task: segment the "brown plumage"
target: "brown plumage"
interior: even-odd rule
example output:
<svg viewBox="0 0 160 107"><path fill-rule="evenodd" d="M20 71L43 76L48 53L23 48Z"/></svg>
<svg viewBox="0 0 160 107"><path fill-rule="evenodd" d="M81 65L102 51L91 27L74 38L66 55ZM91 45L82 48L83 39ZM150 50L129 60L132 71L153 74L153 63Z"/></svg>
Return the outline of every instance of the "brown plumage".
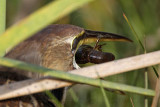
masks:
<svg viewBox="0 0 160 107"><path fill-rule="evenodd" d="M6 57L19 60L33 64L40 65L49 68L63 71L67 71L73 69L73 65L72 63L73 59L72 58L73 56L71 52L71 45L67 40L71 39L76 35L77 35L84 30L83 29L79 27L71 25L51 25L41 31L30 38L21 43L9 52L7 53L5 57ZM26 76L26 75L33 78L39 76L36 72L35 76L33 73L29 72L21 72L20 70L19 74L20 73Z"/></svg>
<svg viewBox="0 0 160 107"><path fill-rule="evenodd" d="M6 54L5 57L22 61L29 63L38 65L57 70L66 71L72 70L73 68L73 55L71 52L71 45L69 40L73 38L76 34L77 35L84 30L83 29L79 27L71 25L51 25L49 26L18 45ZM0 101L0 107L49 107L54 105L48 101L48 97L44 94L35 94L37 95L33 95L17 98L15 98L10 100ZM11 82L23 80L29 78L38 78L42 76L41 74L24 71L20 70L7 68L3 69L3 73L1 70L0 75L1 84L7 84ZM58 89L56 90L55 90L56 97L60 100L62 99L63 93L63 89ZM56 94L57 92L59 95Z"/></svg>

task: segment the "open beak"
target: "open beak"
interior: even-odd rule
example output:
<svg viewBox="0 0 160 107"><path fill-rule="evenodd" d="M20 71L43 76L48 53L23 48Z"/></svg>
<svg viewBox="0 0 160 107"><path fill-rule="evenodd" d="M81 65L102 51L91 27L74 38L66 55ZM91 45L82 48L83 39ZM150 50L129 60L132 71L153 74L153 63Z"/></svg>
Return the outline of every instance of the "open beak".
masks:
<svg viewBox="0 0 160 107"><path fill-rule="evenodd" d="M131 42L133 41L128 38L123 36L119 36L121 35L106 32L94 31L89 30L85 30L83 34L81 35L76 36L73 41L72 44L72 53L75 54L75 53L79 47L80 45L85 44L97 42L98 39L100 41L98 42L105 41L124 41Z"/></svg>

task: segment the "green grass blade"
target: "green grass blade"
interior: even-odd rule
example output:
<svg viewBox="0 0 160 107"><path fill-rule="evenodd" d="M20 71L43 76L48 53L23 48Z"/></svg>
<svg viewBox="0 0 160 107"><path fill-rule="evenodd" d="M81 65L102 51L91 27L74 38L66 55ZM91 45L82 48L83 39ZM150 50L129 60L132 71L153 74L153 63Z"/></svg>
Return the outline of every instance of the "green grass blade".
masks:
<svg viewBox="0 0 160 107"><path fill-rule="evenodd" d="M0 56L3 56L6 49L9 49L15 46L19 43L27 38L41 29L45 27L52 22L53 22L66 15L75 10L81 6L89 2L90 1L94 1L92 0L57 0L55 1L54 1L45 6L32 14L17 24L8 29L7 30L0 38Z"/></svg>
<svg viewBox="0 0 160 107"><path fill-rule="evenodd" d="M74 102L77 103L79 102L79 100L76 94L72 88L71 89L70 87L69 92Z"/></svg>
<svg viewBox="0 0 160 107"><path fill-rule="evenodd" d="M49 92L51 91L46 90L45 92L48 97L49 97L51 102L57 106L55 107L63 107L63 106L53 94L54 93Z"/></svg>
<svg viewBox="0 0 160 107"><path fill-rule="evenodd" d="M104 98L105 103L106 107L110 107L109 99L108 98L106 94L103 86L102 83L101 79L99 79L100 77L97 71L97 74L98 78L101 91Z"/></svg>
<svg viewBox="0 0 160 107"><path fill-rule="evenodd" d="M145 53L146 53L146 49L145 48L138 35L129 21L125 14L123 12L123 16L127 22L135 36L140 45L144 52Z"/></svg>
<svg viewBox="0 0 160 107"><path fill-rule="evenodd" d="M6 0L0 0L0 35L5 31L6 21Z"/></svg>
<svg viewBox="0 0 160 107"><path fill-rule="evenodd" d="M44 75L48 75L58 78L72 81L80 83L83 83L95 86L100 86L99 81L99 79L95 79L82 76L69 73L60 71L53 70L45 68L40 66L29 64L24 62L18 61L12 59L1 57L0 58L0 65L11 67L18 68L18 69L27 70L26 72L29 71L39 73L43 73ZM115 83L101 80L102 84L104 88L109 88L113 89L118 90L129 92L135 93L148 96L153 96L155 95L155 91L148 89L146 89L138 87L131 86L118 83Z"/></svg>
<svg viewBox="0 0 160 107"><path fill-rule="evenodd" d="M155 67L153 65L152 68L154 71L157 77L159 78L159 75Z"/></svg>
<svg viewBox="0 0 160 107"><path fill-rule="evenodd" d="M147 52L144 45L143 44L140 39L138 35L129 21L125 14L123 12L123 16L127 22L135 36L140 45L144 52L144 53L148 53ZM157 71L154 67L154 65L152 68L154 71L157 77L158 79L159 77L159 75Z"/></svg>

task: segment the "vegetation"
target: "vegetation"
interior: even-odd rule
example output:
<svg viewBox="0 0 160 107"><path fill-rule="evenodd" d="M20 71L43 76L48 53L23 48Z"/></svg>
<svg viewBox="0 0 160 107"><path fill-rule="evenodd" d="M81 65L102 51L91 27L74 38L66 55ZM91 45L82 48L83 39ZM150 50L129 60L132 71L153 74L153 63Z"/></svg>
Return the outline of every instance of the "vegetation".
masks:
<svg viewBox="0 0 160 107"><path fill-rule="evenodd" d="M3 56L6 49L14 47L18 43L49 24L53 23L60 24L71 24L83 27L83 28L88 29L110 32L120 34L132 39L135 43L117 42L107 42L105 47L103 47L103 51L112 52L116 57L116 59L119 59L158 50L160 46L159 42L160 28L160 23L158 19L160 18L159 8L160 2L157 0L140 0L142 1L136 0L96 0L79 0L79 2L72 0L60 0L56 1L50 0L34 0L30 1L26 0L15 0L13 1L7 1L7 5L6 9L7 13L6 22L7 32L3 34L0 38L0 55ZM112 107L129 107L133 106L138 107L150 106L152 102L153 97L148 97L132 93L127 93L124 95L119 94L110 92L106 90L104 95L103 87L99 87L101 88L85 85L76 85L68 90L65 107L103 107L108 104L104 103L109 101L109 105ZM155 66L153 70L151 67L121 74L116 75L103 78L105 80L120 83L126 84L138 87L143 87L153 89L155 89L155 85L157 77L154 72L154 71L158 72L159 66ZM6 0L0 0L0 22L5 22L4 12L1 13L1 9L5 10L4 1L2 6L2 1ZM0 35L4 30L5 24L0 24ZM22 20L20 24L18 22L26 17L28 19ZM128 18L128 22L124 17L123 14ZM40 15L45 14L45 19ZM146 77L146 70L148 74L146 79ZM30 14L35 11L37 11L31 15Z"/></svg>

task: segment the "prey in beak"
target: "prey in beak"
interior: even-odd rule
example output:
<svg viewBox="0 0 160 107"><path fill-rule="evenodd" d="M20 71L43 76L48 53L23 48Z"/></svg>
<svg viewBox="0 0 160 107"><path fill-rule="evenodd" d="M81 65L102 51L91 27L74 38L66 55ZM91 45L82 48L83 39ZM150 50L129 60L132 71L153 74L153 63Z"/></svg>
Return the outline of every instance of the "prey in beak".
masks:
<svg viewBox="0 0 160 107"><path fill-rule="evenodd" d="M77 64L81 64L90 63L98 64L114 60L115 58L115 56L111 53L106 52L102 52L102 48L101 50L102 45L99 45L99 41L100 42L115 41L132 42L132 40L126 37L116 34L106 32L94 31L89 30L85 30L83 34L82 32L82 35L75 36L75 37L72 43L72 53L75 54L75 59ZM95 43L95 46L93 47L87 44L89 44L90 43Z"/></svg>

